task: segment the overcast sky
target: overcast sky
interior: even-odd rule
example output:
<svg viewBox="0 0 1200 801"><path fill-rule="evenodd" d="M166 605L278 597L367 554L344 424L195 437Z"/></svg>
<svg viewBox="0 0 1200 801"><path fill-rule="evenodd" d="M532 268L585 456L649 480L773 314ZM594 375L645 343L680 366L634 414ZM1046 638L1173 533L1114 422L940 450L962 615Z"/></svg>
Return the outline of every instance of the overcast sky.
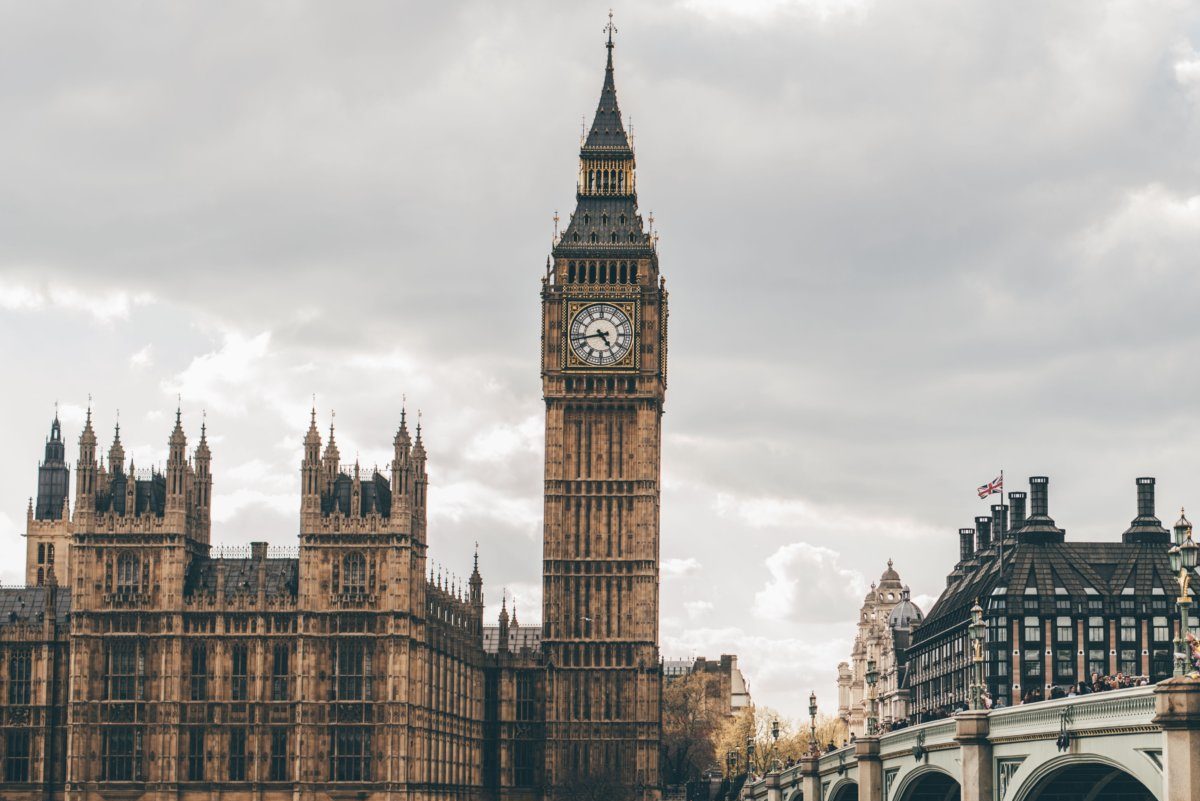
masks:
<svg viewBox="0 0 1200 801"><path fill-rule="evenodd" d="M664 439L662 642L665 657L738 653L757 701L802 716L810 689L833 712L835 665L849 653L858 603L889 557L927 610L957 555L956 529L986 509L973 490L1004 468L1014 490L1029 474L1051 475L1051 512L1071 539L1116 540L1134 514L1134 477L1158 476L1160 517L1173 521L1181 504L1199 505L1200 10L1195 2L1097 2L680 0L617 6L617 84L622 109L636 133L641 209L654 212L671 300L671 369ZM3 3L0 7L0 422L0 581L20 580L25 508L56 399L73 457L89 392L104 451L119 408L124 443L140 468L163 463L177 392L193 446L205 409L214 453L214 541L293 543L298 529L298 464L313 393L324 426L334 409L342 457L384 464L403 402L422 410L430 456L430 554L461 576L478 539L491 619L504 586L517 598L521 622L540 620L542 413L537 357L540 282L555 214L572 210L580 118L593 112L602 80L607 3L479 2L455 3Z"/></svg>

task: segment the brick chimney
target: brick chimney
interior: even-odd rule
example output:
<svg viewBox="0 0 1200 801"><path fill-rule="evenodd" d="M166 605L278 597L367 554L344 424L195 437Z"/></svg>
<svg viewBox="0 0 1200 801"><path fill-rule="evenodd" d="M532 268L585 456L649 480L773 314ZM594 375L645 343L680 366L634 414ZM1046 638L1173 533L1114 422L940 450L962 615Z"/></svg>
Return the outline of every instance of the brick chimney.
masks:
<svg viewBox="0 0 1200 801"><path fill-rule="evenodd" d="M1123 543L1140 543L1160 545L1168 545L1170 541L1170 534L1163 526L1155 514L1155 477L1140 477L1135 480L1137 492L1137 517L1131 522L1131 526L1123 533Z"/></svg>
<svg viewBox="0 0 1200 801"><path fill-rule="evenodd" d="M1034 476L1029 478L1030 488L1030 516L1018 533L1018 541L1024 543L1060 543L1064 541L1065 532L1058 528L1048 512L1048 476Z"/></svg>
<svg viewBox="0 0 1200 801"><path fill-rule="evenodd" d="M1026 493L1021 491L1017 491L1009 493L1008 497L1011 507L1011 525L1010 532L1015 534L1019 529L1023 527L1026 521Z"/></svg>
<svg viewBox="0 0 1200 801"><path fill-rule="evenodd" d="M1008 535L1009 531L1008 526L1008 515L1009 509L1008 505L1002 504L991 505L992 517L992 537L994 542L998 542Z"/></svg>
<svg viewBox="0 0 1200 801"><path fill-rule="evenodd" d="M960 546L960 562L967 562L974 556L974 546L975 530L971 528L959 528Z"/></svg>
<svg viewBox="0 0 1200 801"><path fill-rule="evenodd" d="M976 552L981 552L989 548L991 544L991 528L992 518L985 516L978 516L975 518L976 548Z"/></svg>

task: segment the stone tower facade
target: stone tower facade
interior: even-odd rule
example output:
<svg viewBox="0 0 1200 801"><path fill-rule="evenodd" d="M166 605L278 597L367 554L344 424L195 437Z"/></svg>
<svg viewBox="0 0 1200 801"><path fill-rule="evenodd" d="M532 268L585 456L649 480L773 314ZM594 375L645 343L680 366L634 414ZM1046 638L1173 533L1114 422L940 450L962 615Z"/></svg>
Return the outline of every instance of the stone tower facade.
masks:
<svg viewBox="0 0 1200 801"><path fill-rule="evenodd" d="M905 678L905 652L910 642L912 627L922 619L922 612L911 599L909 588L904 585L890 558L877 584L873 582L865 597L849 662L841 662L838 666L839 717L846 723L850 734L857 738L867 734L867 719L870 715L869 696L871 692L866 680L869 663L874 661L878 677L875 689L875 716L880 726L886 728L907 718L909 714L909 692Z"/></svg>
<svg viewBox="0 0 1200 801"><path fill-rule="evenodd" d="M69 579L69 552L71 533L71 524L69 510L69 469L65 460L65 449L60 422L56 413L46 440L43 461L39 464L36 502L31 498L27 513L26 538L27 546L26 569L26 584L30 586L44 586L52 574L57 581L63 582Z"/></svg>
<svg viewBox="0 0 1200 801"><path fill-rule="evenodd" d="M546 418L544 537L543 655L547 662L546 781L551 788L604 780L633 791L636 797L653 798L659 784L660 703L662 678L659 656L659 530L661 422L667 380L667 297L654 242L638 210L634 151L622 123L614 82L612 30L610 24L603 87L594 120L580 150L576 209L553 249L542 288L542 371Z"/></svg>

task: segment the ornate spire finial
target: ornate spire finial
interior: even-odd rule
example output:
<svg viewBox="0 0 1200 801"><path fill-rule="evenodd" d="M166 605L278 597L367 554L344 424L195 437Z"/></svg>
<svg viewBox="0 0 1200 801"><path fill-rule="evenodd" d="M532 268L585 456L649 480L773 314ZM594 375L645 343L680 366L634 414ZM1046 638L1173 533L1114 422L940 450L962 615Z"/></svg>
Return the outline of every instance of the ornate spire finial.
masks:
<svg viewBox="0 0 1200 801"><path fill-rule="evenodd" d="M315 406L316 402L315 392L312 396L312 403L310 411L310 424L315 427L316 419L316 410Z"/></svg>
<svg viewBox="0 0 1200 801"><path fill-rule="evenodd" d="M607 40L606 47L611 51L614 45L613 38L613 34L618 32L618 30L614 24L613 19L613 11L610 7L608 14L608 22L604 29L607 34Z"/></svg>
<svg viewBox="0 0 1200 801"><path fill-rule="evenodd" d="M473 565L475 572L478 572L479 556L479 545L477 540L474 546L474 556Z"/></svg>
<svg viewBox="0 0 1200 801"><path fill-rule="evenodd" d="M181 393L177 393L177 401L176 418L176 422L177 426L181 424Z"/></svg>

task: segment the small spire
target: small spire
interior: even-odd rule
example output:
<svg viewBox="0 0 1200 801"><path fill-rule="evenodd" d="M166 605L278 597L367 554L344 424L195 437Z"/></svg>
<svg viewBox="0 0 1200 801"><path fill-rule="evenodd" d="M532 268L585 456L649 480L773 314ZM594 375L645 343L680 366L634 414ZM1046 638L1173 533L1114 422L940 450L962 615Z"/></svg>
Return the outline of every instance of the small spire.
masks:
<svg viewBox="0 0 1200 801"><path fill-rule="evenodd" d="M202 444L206 442L206 409L202 409L202 420L200 442Z"/></svg>
<svg viewBox="0 0 1200 801"><path fill-rule="evenodd" d="M478 541L475 542L474 551L473 568L475 573L478 574L479 558L479 546Z"/></svg>
<svg viewBox="0 0 1200 801"><path fill-rule="evenodd" d="M181 392L177 396L176 423L177 427L179 427L181 423Z"/></svg>
<svg viewBox="0 0 1200 801"><path fill-rule="evenodd" d="M613 38L613 34L619 32L613 22L613 12L610 7L608 14L608 22L604 29L607 34L607 41L606 46L609 51L609 69L612 69L611 52L614 46Z"/></svg>

